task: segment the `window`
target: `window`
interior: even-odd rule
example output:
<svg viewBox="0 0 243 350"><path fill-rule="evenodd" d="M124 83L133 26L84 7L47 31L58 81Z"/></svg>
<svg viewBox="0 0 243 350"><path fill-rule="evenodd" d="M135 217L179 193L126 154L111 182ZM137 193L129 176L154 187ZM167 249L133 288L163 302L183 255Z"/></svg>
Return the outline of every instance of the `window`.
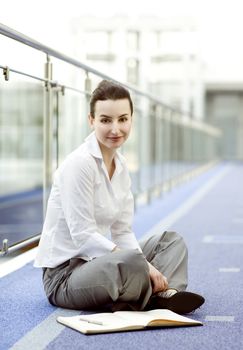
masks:
<svg viewBox="0 0 243 350"><path fill-rule="evenodd" d="M132 51L136 51L139 50L140 45L139 44L139 32L137 31L128 31L127 36L127 48Z"/></svg>
<svg viewBox="0 0 243 350"><path fill-rule="evenodd" d="M138 85L139 83L139 61L137 59L133 58L129 58L127 61L127 81L135 85Z"/></svg>

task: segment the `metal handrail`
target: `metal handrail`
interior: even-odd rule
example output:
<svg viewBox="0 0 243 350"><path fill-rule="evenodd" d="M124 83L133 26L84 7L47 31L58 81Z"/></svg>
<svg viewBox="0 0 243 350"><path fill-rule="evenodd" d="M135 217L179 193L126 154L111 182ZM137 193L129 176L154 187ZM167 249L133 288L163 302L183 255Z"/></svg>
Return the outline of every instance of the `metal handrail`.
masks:
<svg viewBox="0 0 243 350"><path fill-rule="evenodd" d="M188 114L184 112L166 104L162 101L154 96L145 92L130 84L121 82L89 66L84 64L79 61L72 58L49 47L5 25L0 22L0 34L22 43L26 45L42 52L49 56L51 56L61 60L85 71L93 74L105 79L121 84L125 87L137 94L141 96L145 97L149 99L155 103L160 105L168 109L173 112L179 113L186 116ZM220 133L218 129L210 125L210 128L206 128L206 130L210 130L212 133L215 129L215 134ZM201 125L203 127L209 127L209 125L201 121L197 121L197 126ZM64 87L66 86L61 84L56 84ZM75 90L70 87L67 88Z"/></svg>
<svg viewBox="0 0 243 350"><path fill-rule="evenodd" d="M0 69L4 70L7 69L9 70L7 71L17 74L30 78L46 83L48 82L52 87L58 87L63 88L74 91L81 94L85 95L89 95L91 94L87 91L78 89L65 84L61 84L61 83L55 80L50 80L33 75L27 73L23 71L16 70L12 68L0 65Z"/></svg>
<svg viewBox="0 0 243 350"><path fill-rule="evenodd" d="M39 234L35 236L27 239L21 242L14 244L16 245L10 246L8 244L8 240L6 239L2 241L3 245L1 250L0 251L0 257L14 252L26 247L26 245L37 244L40 239L41 235L42 234Z"/></svg>
<svg viewBox="0 0 243 350"><path fill-rule="evenodd" d="M54 57L63 61L91 73L101 77L101 78L113 81L121 84L137 94L141 95L150 99L157 103L161 104L171 109L173 109L172 107L168 106L154 96L153 96L142 91L131 85L126 83L122 83L119 81L89 66L84 64L79 61L72 58L53 49L15 30L1 23L0 24L0 34L15 40L35 49L41 51L46 54L50 56Z"/></svg>
<svg viewBox="0 0 243 350"><path fill-rule="evenodd" d="M132 91L141 96L146 97L152 101L165 107L171 110L171 111L178 112L182 114L186 114L179 110L166 104L162 101L154 96L145 92L130 84L121 82L93 68L78 61L43 44L1 23L0 24L0 34L15 40L35 49L40 51L48 55L56 58L61 60L74 66L82 69L87 72L89 72L102 78L121 84L125 87Z"/></svg>

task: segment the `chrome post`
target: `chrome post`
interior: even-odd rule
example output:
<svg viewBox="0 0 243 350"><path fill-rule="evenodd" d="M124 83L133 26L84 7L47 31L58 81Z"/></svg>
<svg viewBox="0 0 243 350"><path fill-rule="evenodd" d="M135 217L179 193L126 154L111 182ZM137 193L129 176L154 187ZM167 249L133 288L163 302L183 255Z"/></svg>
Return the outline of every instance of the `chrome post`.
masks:
<svg viewBox="0 0 243 350"><path fill-rule="evenodd" d="M85 86L85 91L88 93L92 92L91 91L91 80L89 76L89 72L87 71L86 71Z"/></svg>
<svg viewBox="0 0 243 350"><path fill-rule="evenodd" d="M173 130L172 117L173 113L171 109L169 109L168 112L168 190L170 191L172 188L173 168L172 170L173 164L173 159L172 161L173 154L172 150L173 146L173 136L172 132Z"/></svg>
<svg viewBox="0 0 243 350"><path fill-rule="evenodd" d="M9 247L8 246L8 239L3 239L2 244L2 250L0 252L0 256L2 256L8 254Z"/></svg>
<svg viewBox="0 0 243 350"><path fill-rule="evenodd" d="M137 207L137 202L139 195L139 194L143 192L142 185L142 170L141 170L143 167L143 151L141 145L141 143L143 139L143 133L144 119L144 115L143 111L139 110L139 112L136 117L139 119L137 125L137 130L138 134L137 141L138 164L138 166L136 170L136 180L137 184L136 189L136 194L135 201Z"/></svg>
<svg viewBox="0 0 243 350"><path fill-rule="evenodd" d="M86 92L85 99L86 103L85 104L85 113L87 117L89 113L89 103L91 91L91 88L92 82L89 76L89 72L87 70L86 73L86 77L84 82L85 94ZM89 126L87 122L86 125L86 135L87 135L89 131Z"/></svg>
<svg viewBox="0 0 243 350"><path fill-rule="evenodd" d="M158 151L159 155L159 171L158 169L159 179L158 183L159 187L159 196L161 196L163 195L164 177L164 139L163 135L164 131L163 116L164 111L162 106L160 104L159 106L159 115L158 126L159 132L158 134L159 144L158 148L159 147Z"/></svg>
<svg viewBox="0 0 243 350"><path fill-rule="evenodd" d="M9 81L9 75L10 71L8 66L7 65L4 69L3 67L3 73L5 81Z"/></svg>
<svg viewBox="0 0 243 350"><path fill-rule="evenodd" d="M52 132L52 116L53 112L52 103L52 88L51 84L52 76L52 65L49 55L47 55L47 60L45 64L45 82L44 93L43 114L44 118L43 125L43 162L44 160L43 169L43 217L45 216L50 187L52 180L52 141L53 137Z"/></svg>

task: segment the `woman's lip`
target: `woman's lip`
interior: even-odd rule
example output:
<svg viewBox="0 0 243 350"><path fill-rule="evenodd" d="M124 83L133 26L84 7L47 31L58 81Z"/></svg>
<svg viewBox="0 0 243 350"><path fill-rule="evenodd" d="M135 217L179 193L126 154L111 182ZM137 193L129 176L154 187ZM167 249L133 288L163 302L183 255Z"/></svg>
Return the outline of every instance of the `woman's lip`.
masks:
<svg viewBox="0 0 243 350"><path fill-rule="evenodd" d="M123 137L121 136L117 137L109 137L107 138L113 140L117 140Z"/></svg>

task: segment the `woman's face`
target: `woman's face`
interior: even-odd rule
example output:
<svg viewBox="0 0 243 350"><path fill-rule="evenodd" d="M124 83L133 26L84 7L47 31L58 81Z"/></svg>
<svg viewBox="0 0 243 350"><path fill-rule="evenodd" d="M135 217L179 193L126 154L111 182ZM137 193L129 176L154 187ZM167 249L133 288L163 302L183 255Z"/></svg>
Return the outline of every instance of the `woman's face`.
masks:
<svg viewBox="0 0 243 350"><path fill-rule="evenodd" d="M97 101L95 105L95 114L94 118L90 116L89 117L90 124L95 131L96 136L102 150L108 149L110 150L118 148L126 141L129 135L131 129L132 121L131 111L130 107L129 100L125 98L125 99Z"/></svg>

